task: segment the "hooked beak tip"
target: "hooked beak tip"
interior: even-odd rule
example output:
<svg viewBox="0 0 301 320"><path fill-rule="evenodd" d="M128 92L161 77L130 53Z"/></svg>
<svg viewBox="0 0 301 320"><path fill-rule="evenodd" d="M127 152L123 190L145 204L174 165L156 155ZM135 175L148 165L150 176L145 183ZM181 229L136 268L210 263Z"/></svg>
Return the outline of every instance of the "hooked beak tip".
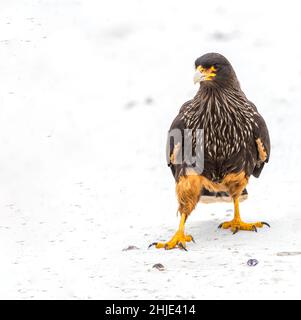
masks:
<svg viewBox="0 0 301 320"><path fill-rule="evenodd" d="M204 77L202 73L198 70L195 71L197 72L195 72L193 80L194 84L199 83L203 80Z"/></svg>

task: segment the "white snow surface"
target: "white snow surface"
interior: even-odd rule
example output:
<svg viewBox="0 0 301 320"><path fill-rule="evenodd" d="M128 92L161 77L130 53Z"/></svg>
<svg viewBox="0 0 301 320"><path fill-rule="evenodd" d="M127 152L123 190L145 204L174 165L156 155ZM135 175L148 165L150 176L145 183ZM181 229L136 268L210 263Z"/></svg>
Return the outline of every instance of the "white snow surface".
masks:
<svg viewBox="0 0 301 320"><path fill-rule="evenodd" d="M0 137L1 154L0 177L0 299L268 299L301 299L301 266L300 149L301 86L300 1L173 1L34 0L14 1L2 0L0 4ZM259 179L251 178L248 188L250 198L241 205L241 213L245 221L268 221L272 226L253 232L240 232L234 235L228 230L217 230L219 223L232 218L233 204L200 204L187 220L186 230L194 236L196 243L187 244L188 251L147 249L151 242L170 239L179 222L174 180L165 160L165 147L167 132L181 105L196 94L197 86L193 86L194 59L207 52L221 52L232 62L244 91L265 118L270 131L272 150L270 161L265 167ZM259 260L258 266L250 267L246 262L251 258ZM152 267L157 262L165 265L163 272ZM137 246L136 250L122 251L129 246Z"/></svg>

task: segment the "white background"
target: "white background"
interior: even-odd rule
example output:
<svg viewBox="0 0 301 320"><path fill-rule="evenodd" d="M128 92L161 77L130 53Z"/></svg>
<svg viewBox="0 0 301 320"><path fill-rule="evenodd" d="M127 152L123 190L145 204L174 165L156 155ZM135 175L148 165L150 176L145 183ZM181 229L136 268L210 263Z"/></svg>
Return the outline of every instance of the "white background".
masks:
<svg viewBox="0 0 301 320"><path fill-rule="evenodd" d="M230 298L300 298L301 269L300 154L301 81L300 8L297 1L133 1L77 1L73 0L23 1L0 1L0 294L0 298L37 299L68 299L173 298L177 299ZM199 205L187 222L187 231L193 235L197 243L188 243L188 251L146 249L150 242L170 239L178 223L173 177L165 162L165 146L167 131L182 104L194 96L198 87L193 85L194 60L201 55L211 51L222 53L232 62L244 91L256 105L268 124L272 143L271 159L259 179L252 178L248 187L249 199L240 206L245 221L269 221L271 228L260 229L258 233L240 232L233 236L229 230L217 230L218 224L233 215L232 204ZM249 258L256 258L260 263L253 268L246 265ZM155 263L163 263L165 272L152 268ZM137 250L121 251L130 245L137 246Z"/></svg>

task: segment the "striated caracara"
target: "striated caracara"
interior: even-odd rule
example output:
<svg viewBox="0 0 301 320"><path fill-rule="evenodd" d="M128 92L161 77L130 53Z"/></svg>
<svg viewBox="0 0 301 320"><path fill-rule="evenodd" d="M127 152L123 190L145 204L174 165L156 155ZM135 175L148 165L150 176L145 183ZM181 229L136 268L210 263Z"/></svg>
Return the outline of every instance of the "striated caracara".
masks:
<svg viewBox="0 0 301 320"><path fill-rule="evenodd" d="M235 233L240 230L246 230L255 231L264 225L270 226L265 222L244 223L240 218L239 201L246 197L247 193L245 188L251 175L259 177L265 163L269 161L270 149L270 141L267 127L264 120L253 103L249 101L241 89L235 73L229 61L219 53L209 53L202 56L195 61L196 72L193 81L200 84L199 90L193 99L185 103L172 123L169 133L167 145L168 162L176 181L176 190L179 206L178 211L181 216L179 228L171 240L165 243L158 242L152 243L158 248L171 249L177 247L186 250L186 243L194 240L192 236L185 234L184 228L187 218L200 200L216 200L230 198L234 200L234 219L220 224L219 228L230 229Z"/></svg>

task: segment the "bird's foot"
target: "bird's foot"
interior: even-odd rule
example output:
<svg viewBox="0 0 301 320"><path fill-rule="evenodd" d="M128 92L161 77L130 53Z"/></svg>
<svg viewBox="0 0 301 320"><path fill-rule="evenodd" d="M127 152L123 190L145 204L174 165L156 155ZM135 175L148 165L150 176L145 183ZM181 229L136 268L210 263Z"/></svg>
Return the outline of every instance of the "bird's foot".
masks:
<svg viewBox="0 0 301 320"><path fill-rule="evenodd" d="M253 231L257 232L257 228L261 228L265 225L269 227L271 226L268 223L264 222L246 223L240 220L236 220L234 219L231 221L225 222L220 224L219 227L219 228L228 229L230 228L233 233L234 234L238 232L240 230Z"/></svg>
<svg viewBox="0 0 301 320"><path fill-rule="evenodd" d="M190 242L191 241L195 242L192 236L190 235L185 235L183 231L177 231L173 237L172 236L171 240L165 243L157 242L152 243L149 247L154 246L159 249L159 248L163 248L167 250L173 249L177 247L186 251L187 251L186 246L186 242Z"/></svg>

